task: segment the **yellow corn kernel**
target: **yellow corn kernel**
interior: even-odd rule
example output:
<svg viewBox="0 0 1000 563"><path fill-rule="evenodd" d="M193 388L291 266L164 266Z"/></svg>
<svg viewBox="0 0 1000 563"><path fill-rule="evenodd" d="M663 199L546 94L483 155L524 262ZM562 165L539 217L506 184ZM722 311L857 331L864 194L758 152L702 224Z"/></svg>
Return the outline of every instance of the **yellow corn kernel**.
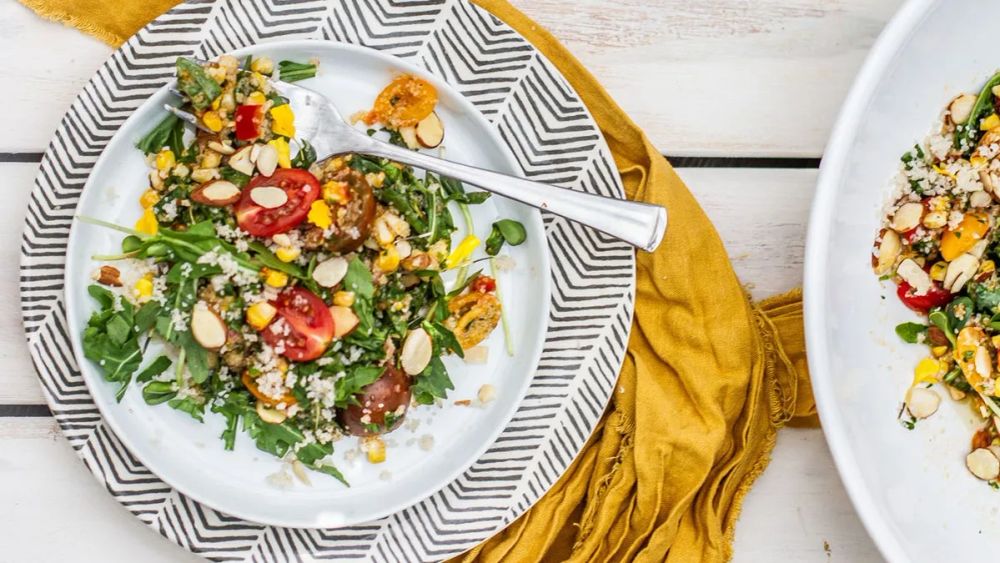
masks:
<svg viewBox="0 0 1000 563"><path fill-rule="evenodd" d="M255 91L248 95L245 100L245 105L264 105L267 99L265 95L259 91Z"/></svg>
<svg viewBox="0 0 1000 563"><path fill-rule="evenodd" d="M996 335L996 336L991 337L991 341L995 348L1000 349L1000 335Z"/></svg>
<svg viewBox="0 0 1000 563"><path fill-rule="evenodd" d="M400 261L400 257L395 245L389 245L381 252L375 262L376 266L382 271L388 273L394 272L399 267Z"/></svg>
<svg viewBox="0 0 1000 563"><path fill-rule="evenodd" d="M366 439L364 448L366 449L367 457L369 462L375 464L384 462L386 458L386 454L384 441L378 436L374 436Z"/></svg>
<svg viewBox="0 0 1000 563"><path fill-rule="evenodd" d="M141 233L149 235L155 235L158 231L158 223L155 214L151 208L145 208L141 216L137 221L134 228Z"/></svg>
<svg viewBox="0 0 1000 563"><path fill-rule="evenodd" d="M316 199L311 205L310 210L307 216L308 221L322 229L328 229L332 223L332 214L330 208L326 202L321 199Z"/></svg>
<svg viewBox="0 0 1000 563"><path fill-rule="evenodd" d="M269 111L272 121L271 128L273 133L291 138L295 136L294 113L289 104L272 107Z"/></svg>
<svg viewBox="0 0 1000 563"><path fill-rule="evenodd" d="M211 109L213 110L217 110L220 108L222 99L222 95L219 96L218 96L212 101L211 105Z"/></svg>
<svg viewBox="0 0 1000 563"><path fill-rule="evenodd" d="M932 265L929 274L932 279L936 281L942 281L944 280L948 265L946 262L940 261Z"/></svg>
<svg viewBox="0 0 1000 563"><path fill-rule="evenodd" d="M164 172L168 171L174 167L176 163L176 159L174 153L169 149L163 149L157 154L155 162L157 170Z"/></svg>
<svg viewBox="0 0 1000 563"><path fill-rule="evenodd" d="M152 296L154 286L153 283L153 277L152 273L147 273L134 284L134 294L138 299L140 301L144 301L148 299Z"/></svg>
<svg viewBox="0 0 1000 563"><path fill-rule="evenodd" d="M219 132L223 127L222 119L218 112L211 110L204 112L201 119L203 124L210 130L214 132Z"/></svg>
<svg viewBox="0 0 1000 563"><path fill-rule="evenodd" d="M981 262L978 271L979 275L980 274L992 272L996 270L995 262L991 260L985 260Z"/></svg>
<svg viewBox="0 0 1000 563"><path fill-rule="evenodd" d="M1000 126L1000 116L994 113L984 119L980 123L980 129L983 131L988 131Z"/></svg>
<svg viewBox="0 0 1000 563"><path fill-rule="evenodd" d="M464 238L460 244L449 254L446 260L446 268L450 269L457 266L469 258L472 253L480 244L480 239L474 235L470 234Z"/></svg>
<svg viewBox="0 0 1000 563"><path fill-rule="evenodd" d="M355 298L355 293L352 291L336 291L333 296L333 301L334 305L345 307L350 307L354 304Z"/></svg>
<svg viewBox="0 0 1000 563"><path fill-rule="evenodd" d="M917 365L914 370L914 374L913 385L924 383L935 383L938 381L936 376L940 370L940 365L939 360L932 358L923 358Z"/></svg>
<svg viewBox="0 0 1000 563"><path fill-rule="evenodd" d="M936 346L931 349L933 357L939 358L943 357L949 350L948 346Z"/></svg>
<svg viewBox="0 0 1000 563"><path fill-rule="evenodd" d="M937 196L930 198L927 202L927 207L929 212L944 212L950 210L950 199L945 196Z"/></svg>
<svg viewBox="0 0 1000 563"><path fill-rule="evenodd" d="M932 169L939 174L950 178L955 180L955 175L951 172L935 164L932 165Z"/></svg>
<svg viewBox="0 0 1000 563"><path fill-rule="evenodd" d="M290 149L288 142L283 138L275 138L267 143L276 149L278 156L278 165L282 168L291 168Z"/></svg>
<svg viewBox="0 0 1000 563"><path fill-rule="evenodd" d="M264 329L271 321L276 316L277 309L268 302L259 302L250 306L246 312L246 319L248 324L255 329L259 331Z"/></svg>
<svg viewBox="0 0 1000 563"><path fill-rule="evenodd" d="M250 69L254 72L265 74L271 74L274 69L274 64L271 58L264 57L253 58Z"/></svg>
<svg viewBox="0 0 1000 563"><path fill-rule="evenodd" d="M333 181L329 181L323 184L323 198L328 201L339 204L343 204L347 202L349 198L347 184L343 182Z"/></svg>
<svg viewBox="0 0 1000 563"><path fill-rule="evenodd" d="M970 163L973 167L978 168L984 168L988 164L989 160L982 156L977 155L970 158Z"/></svg>
<svg viewBox="0 0 1000 563"><path fill-rule="evenodd" d="M278 270L268 269L270 268L265 268L261 271L264 278L264 283L272 287L281 288L287 285L289 278L287 274Z"/></svg>
<svg viewBox="0 0 1000 563"><path fill-rule="evenodd" d="M139 200L140 205L143 209L147 209L153 206L159 201L160 197L158 193L151 189L147 189L142 195Z"/></svg>
<svg viewBox="0 0 1000 563"><path fill-rule="evenodd" d="M301 253L300 249L296 247L281 247L276 250L275 254L277 258L283 262L289 263L293 261L298 258Z"/></svg>

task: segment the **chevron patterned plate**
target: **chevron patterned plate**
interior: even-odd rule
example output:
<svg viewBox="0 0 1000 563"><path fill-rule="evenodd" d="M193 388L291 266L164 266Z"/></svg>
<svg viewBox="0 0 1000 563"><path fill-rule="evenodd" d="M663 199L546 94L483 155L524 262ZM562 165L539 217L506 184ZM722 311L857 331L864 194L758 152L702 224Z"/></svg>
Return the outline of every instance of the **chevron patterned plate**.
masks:
<svg viewBox="0 0 1000 563"><path fill-rule="evenodd" d="M22 250L21 281L22 312L32 357L54 416L74 449L112 495L139 518L178 545L212 559L265 561L347 559L423 561L444 559L471 548L520 516L559 478L587 440L612 393L627 343L634 292L634 258L629 246L554 216L543 216L552 267L548 327L541 358L523 401L498 438L463 474L426 499L389 516L363 524L329 530L270 527L228 516L181 495L145 467L108 428L87 388L73 354L62 285L70 224L83 188L99 155L132 112L173 76L173 61L179 54L207 57L277 39L321 39L366 46L401 58L448 83L483 114L528 177L621 198L623 191L604 140L576 93L544 57L508 26L464 0L188 1L153 21L111 56L73 103L45 154L28 211Z"/></svg>

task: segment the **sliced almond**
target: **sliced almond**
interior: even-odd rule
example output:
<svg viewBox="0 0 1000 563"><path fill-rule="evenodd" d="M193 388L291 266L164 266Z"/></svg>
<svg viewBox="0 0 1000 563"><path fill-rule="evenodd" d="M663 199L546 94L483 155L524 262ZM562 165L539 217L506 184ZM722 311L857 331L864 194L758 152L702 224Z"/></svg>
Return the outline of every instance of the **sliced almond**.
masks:
<svg viewBox="0 0 1000 563"><path fill-rule="evenodd" d="M882 235L878 253L878 257L876 265L876 273L879 275L889 274L902 250L902 244L899 235L894 231L890 229L886 229Z"/></svg>
<svg viewBox="0 0 1000 563"><path fill-rule="evenodd" d="M409 332L403 344L400 354L400 359L401 365L405 373L409 375L416 375L422 372L426 368L430 361L432 354L432 342L428 333L422 328L417 328Z"/></svg>
<svg viewBox="0 0 1000 563"><path fill-rule="evenodd" d="M899 233L904 233L918 226L923 215L924 209L922 204L913 202L909 202L899 207L896 211L890 223L890 227Z"/></svg>
<svg viewBox="0 0 1000 563"><path fill-rule="evenodd" d="M222 347L226 343L227 335L226 325L216 313L209 309L207 305L203 302L199 302L195 306L192 312L191 321L191 327L192 335L199 344L206 349L211 350L216 350Z"/></svg>
<svg viewBox="0 0 1000 563"><path fill-rule="evenodd" d="M412 253L412 245L408 241L404 240L400 240L395 243L395 247L398 254L401 259L408 258Z"/></svg>
<svg viewBox="0 0 1000 563"><path fill-rule="evenodd" d="M406 126L400 128L398 131L405 144L411 149L417 149L421 146L416 133L416 127L412 126Z"/></svg>
<svg viewBox="0 0 1000 563"><path fill-rule="evenodd" d="M191 199L199 203L210 206L221 207L232 204L238 201L241 196L241 192L240 188L231 182L224 180L215 180L202 185L196 189L191 194Z"/></svg>
<svg viewBox="0 0 1000 563"><path fill-rule="evenodd" d="M477 397L482 404L488 403L494 400L496 395L496 389L493 385L489 384L485 384L480 387L477 394Z"/></svg>
<svg viewBox="0 0 1000 563"><path fill-rule="evenodd" d="M975 367L976 371L982 378L987 379L991 378L993 370L993 363L988 349L984 346L980 346L976 349L975 360Z"/></svg>
<svg viewBox="0 0 1000 563"><path fill-rule="evenodd" d="M926 213L921 222L925 228L936 229L944 227L948 221L948 217L945 212L937 211ZM985 193L983 192L975 192L978 193Z"/></svg>
<svg viewBox="0 0 1000 563"><path fill-rule="evenodd" d="M922 269L913 259L906 259L897 267L896 274L914 288L915 295L924 295L929 291L933 284L929 274Z"/></svg>
<svg viewBox="0 0 1000 563"><path fill-rule="evenodd" d="M334 324L334 338L340 338L348 334L355 329L359 322L359 320L357 316L350 307L334 305L329 308Z"/></svg>
<svg viewBox="0 0 1000 563"><path fill-rule="evenodd" d="M995 183L994 183L992 174L987 170L983 169L979 171L979 176L980 180L983 185L985 190L995 197L1000 196L997 191Z"/></svg>
<svg viewBox="0 0 1000 563"><path fill-rule="evenodd" d="M914 387L909 392L906 403L907 409L914 418L919 419L924 419L934 414L937 410L941 401L940 396L932 390L921 387Z"/></svg>
<svg viewBox="0 0 1000 563"><path fill-rule="evenodd" d="M977 100L977 96L970 94L963 94L956 97L951 103L949 107L949 115L952 122L956 124L963 124L967 122L971 115L973 109Z"/></svg>
<svg viewBox="0 0 1000 563"><path fill-rule="evenodd" d="M251 162L256 163L258 159L260 150L263 145L259 144L254 144L250 146L251 150L249 154L249 158Z"/></svg>
<svg viewBox="0 0 1000 563"><path fill-rule="evenodd" d="M216 141L211 141L207 143L207 147L214 151L219 153L223 155L232 155L236 152L234 148Z"/></svg>
<svg viewBox="0 0 1000 563"><path fill-rule="evenodd" d="M984 190L978 190L969 195L969 205L975 208L982 208L990 206L992 203L992 198L990 194Z"/></svg>
<svg viewBox="0 0 1000 563"><path fill-rule="evenodd" d="M416 136L420 144L427 148L435 148L440 145L443 140L444 134L444 128L442 122L435 112L432 112L416 125Z"/></svg>
<svg viewBox="0 0 1000 563"><path fill-rule="evenodd" d="M318 264L314 269L312 275L313 279L322 287L330 288L335 286L342 281L348 270L348 261L342 257L335 257L326 260Z"/></svg>
<svg viewBox="0 0 1000 563"><path fill-rule="evenodd" d="M279 187L269 186L262 186L251 189L250 198L256 204L268 209L274 209L282 206L288 201L288 197L285 191Z"/></svg>
<svg viewBox="0 0 1000 563"><path fill-rule="evenodd" d="M263 402L257 401L255 410L262 421L272 424L279 424L283 422L287 419L287 414L283 411L276 409L267 407Z"/></svg>
<svg viewBox="0 0 1000 563"><path fill-rule="evenodd" d="M1000 474L1000 461L989 449L983 448L978 448L967 455L966 462L968 468L973 475L982 480L989 480L996 479Z"/></svg>
<svg viewBox="0 0 1000 563"><path fill-rule="evenodd" d="M259 153L255 161L258 170L263 176L270 177L274 172L278 165L278 153L276 148L271 145L260 145Z"/></svg>
<svg viewBox="0 0 1000 563"><path fill-rule="evenodd" d="M948 266L943 283L944 287L953 293L958 293L964 286L975 274L979 265L979 260L971 254L965 253L954 259Z"/></svg>
<svg viewBox="0 0 1000 563"><path fill-rule="evenodd" d="M253 162L250 157L252 150L252 146L244 146L231 155L228 161L228 165L235 170L246 175L253 175L255 167Z"/></svg>

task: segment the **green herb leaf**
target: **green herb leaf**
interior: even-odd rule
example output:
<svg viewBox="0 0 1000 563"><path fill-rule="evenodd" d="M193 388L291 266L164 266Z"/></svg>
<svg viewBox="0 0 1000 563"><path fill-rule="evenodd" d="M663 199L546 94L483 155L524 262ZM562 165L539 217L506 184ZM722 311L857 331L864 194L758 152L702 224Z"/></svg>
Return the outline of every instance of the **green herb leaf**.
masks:
<svg viewBox="0 0 1000 563"><path fill-rule="evenodd" d="M292 167L296 168L307 169L317 161L317 154L314 147L307 141L303 140L295 142L299 144L299 149L295 156L291 161Z"/></svg>
<svg viewBox="0 0 1000 563"><path fill-rule="evenodd" d="M928 317L930 323L942 330L942 331L954 347L956 346L956 338L947 315L942 310L935 310L930 313Z"/></svg>
<svg viewBox="0 0 1000 563"><path fill-rule="evenodd" d="M517 246L523 243L526 239L526 230L520 222L509 219L504 219L493 223L491 232L485 244L485 250L488 255L493 256L497 255L505 242L513 246Z"/></svg>
<svg viewBox="0 0 1000 563"><path fill-rule="evenodd" d="M344 408L353 404L357 404L355 397L364 387L374 382L380 377L384 370L381 366L358 366L349 370L344 377L342 377L335 382L335 404L337 407Z"/></svg>
<svg viewBox="0 0 1000 563"><path fill-rule="evenodd" d="M174 388L173 382L163 381L151 381L143 388L142 395L145 402L150 405L156 405L170 400L177 396L177 392Z"/></svg>
<svg viewBox="0 0 1000 563"><path fill-rule="evenodd" d="M184 149L183 142L184 122L174 114L168 114L151 130L136 143L136 147L145 154L152 154L159 153L164 147L168 147L177 156L182 154Z"/></svg>
<svg viewBox="0 0 1000 563"><path fill-rule="evenodd" d="M228 166L224 166L219 169L221 178L232 183L241 188L245 187L252 177Z"/></svg>
<svg viewBox="0 0 1000 563"><path fill-rule="evenodd" d="M464 352L454 333L443 324L439 322L424 321L422 325L425 331L431 336L435 351L439 354L445 351L450 351L464 359Z"/></svg>
<svg viewBox="0 0 1000 563"><path fill-rule="evenodd" d="M190 100L193 107L197 110L204 110L210 107L212 103L222 92L221 88L218 83L207 74L203 67L196 62L179 56L176 62L177 86Z"/></svg>
<svg viewBox="0 0 1000 563"><path fill-rule="evenodd" d="M293 61L283 60L278 63L279 73L279 80L286 82L293 82L314 77L317 71L317 65L306 63L298 63Z"/></svg>
<svg viewBox="0 0 1000 563"><path fill-rule="evenodd" d="M345 289L355 293L355 300L352 306L353 311L359 317L359 325L355 331L363 335L371 334L374 324L374 310L373 305L374 287L371 273L365 265L358 257L354 257L349 264L343 282Z"/></svg>
<svg viewBox="0 0 1000 563"><path fill-rule="evenodd" d="M433 357L426 369L415 377L411 390L412 395L419 404L431 404L438 398L445 399L448 390L454 389L452 382L440 357Z"/></svg>
<svg viewBox="0 0 1000 563"><path fill-rule="evenodd" d="M305 275L301 267L293 263L287 263L282 261L262 243L258 241L253 241L248 244L250 250L255 254L255 258L264 266L270 269L281 271L299 279L306 279Z"/></svg>
<svg viewBox="0 0 1000 563"><path fill-rule="evenodd" d="M169 368L172 362L165 354L158 357L137 375L136 376L136 381L143 383L150 381L155 377L161 374Z"/></svg>
<svg viewBox="0 0 1000 563"><path fill-rule="evenodd" d="M908 322L897 325L895 329L898 336L907 343L914 344L918 342L919 335L926 334L928 327L923 324Z"/></svg>
<svg viewBox="0 0 1000 563"><path fill-rule="evenodd" d="M992 111L993 105L993 97L992 88L1000 83L1000 73L996 73L983 87L968 119L964 124L956 127L953 146L968 156L975 147L981 132L979 128L980 121Z"/></svg>
<svg viewBox="0 0 1000 563"><path fill-rule="evenodd" d="M199 401L192 397L186 397L182 399L175 398L168 401L169 406L179 411L187 413L199 422L203 422L203 418L205 407L204 401Z"/></svg>

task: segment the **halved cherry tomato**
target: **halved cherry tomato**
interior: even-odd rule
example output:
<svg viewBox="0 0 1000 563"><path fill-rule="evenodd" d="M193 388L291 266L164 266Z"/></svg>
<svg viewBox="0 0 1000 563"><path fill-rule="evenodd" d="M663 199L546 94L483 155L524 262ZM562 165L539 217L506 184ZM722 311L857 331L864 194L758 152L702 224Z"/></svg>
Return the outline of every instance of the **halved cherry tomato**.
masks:
<svg viewBox="0 0 1000 563"><path fill-rule="evenodd" d="M925 295L914 295L910 284L904 281L900 281L897 290L897 295L904 305L913 310L919 312L927 314L932 308L944 306L953 300L953 294L940 286L939 282L934 282L932 286Z"/></svg>
<svg viewBox="0 0 1000 563"><path fill-rule="evenodd" d="M364 118L365 122L370 125L379 122L396 129L402 127L415 125L430 114L436 105L438 98L437 92L434 86L425 80L409 75L402 75L397 77L379 93L376 99L372 109Z"/></svg>
<svg viewBox="0 0 1000 563"><path fill-rule="evenodd" d="M469 286L469 290L473 292L484 293L493 293L496 289L496 283L495 279L489 276L479 275L470 282Z"/></svg>
<svg viewBox="0 0 1000 563"><path fill-rule="evenodd" d="M237 139L243 141L247 141L255 139L260 136L260 127L264 119L263 106L257 105L245 105L237 106L235 113L235 131Z"/></svg>
<svg viewBox="0 0 1000 563"><path fill-rule="evenodd" d="M320 185L315 176L305 170L292 168L288 169L278 168L269 178L258 174L243 189L241 198L236 207L237 222L242 229L252 235L260 237L268 237L291 230L302 222L307 216L311 205L320 193ZM288 198L283 206L271 209L264 208L253 201L251 194L254 188L266 186L279 187L284 190Z"/></svg>
<svg viewBox="0 0 1000 563"><path fill-rule="evenodd" d="M252 395L263 403L268 406L272 406L280 402L284 402L287 407L297 403L297 400L290 390L286 391L280 400L276 400L262 393L256 383L255 379L250 375L249 371L244 371L241 380L245 387L250 391Z"/></svg>
<svg viewBox="0 0 1000 563"><path fill-rule="evenodd" d="M401 425L411 400L411 380L403 371L396 368L390 362L377 380L363 388L355 397L357 404L352 404L338 412L338 420L350 434L358 436L368 436L390 432ZM387 425L386 416L390 413L394 415Z"/></svg>
<svg viewBox="0 0 1000 563"><path fill-rule="evenodd" d="M376 211L376 205L373 191L362 173L350 168L343 168L334 175L333 180L346 185L347 196L345 203L338 205L334 220L335 232L331 235L327 244L328 250L341 253L350 252L360 248L369 235Z"/></svg>
<svg viewBox="0 0 1000 563"><path fill-rule="evenodd" d="M272 304L278 310L275 319L263 332L263 338L270 346L281 348L282 355L294 361L307 361L315 359L322 355L334 337L334 322L329 310L321 298L305 288L295 287L282 292Z"/></svg>

